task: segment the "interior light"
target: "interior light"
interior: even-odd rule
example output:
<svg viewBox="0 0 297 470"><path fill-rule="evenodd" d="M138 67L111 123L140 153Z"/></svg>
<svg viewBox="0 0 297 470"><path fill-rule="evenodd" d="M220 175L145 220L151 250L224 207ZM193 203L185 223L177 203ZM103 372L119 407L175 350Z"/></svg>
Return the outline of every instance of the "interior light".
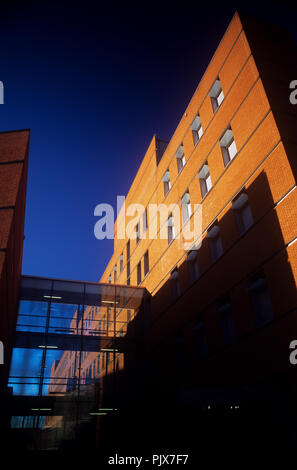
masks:
<svg viewBox="0 0 297 470"><path fill-rule="evenodd" d="M62 299L62 297L60 296L53 296L45 295L42 297L52 299Z"/></svg>
<svg viewBox="0 0 297 470"><path fill-rule="evenodd" d="M89 415L94 416L107 415L107 413L95 412L91 412L93 413L89 413Z"/></svg>
<svg viewBox="0 0 297 470"><path fill-rule="evenodd" d="M108 352L117 352L120 350L116 349L102 348L101 351Z"/></svg>
<svg viewBox="0 0 297 470"><path fill-rule="evenodd" d="M117 409L115 408L99 408L99 411L117 411Z"/></svg>

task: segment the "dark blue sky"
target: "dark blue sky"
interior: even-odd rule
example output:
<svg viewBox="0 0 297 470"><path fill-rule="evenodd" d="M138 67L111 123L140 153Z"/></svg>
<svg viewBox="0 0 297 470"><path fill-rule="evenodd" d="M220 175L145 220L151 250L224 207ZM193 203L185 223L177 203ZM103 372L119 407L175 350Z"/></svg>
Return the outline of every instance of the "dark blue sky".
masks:
<svg viewBox="0 0 297 470"><path fill-rule="evenodd" d="M27 128L31 128L23 268L25 274L94 281L99 279L112 253L113 242L96 240L93 233L95 221L94 208L100 202L116 203L116 195L126 194L153 134L166 140L170 139L209 61L236 9L240 8L244 11L287 27L294 33L296 20L296 10L292 12L284 2L224 3L219 8L212 2L202 10L199 2L184 2L175 7L170 3L139 2L137 9L126 3L107 2L109 6L99 6L100 2L32 1L15 1L1 2L0 21L0 77L5 87L5 104L0 106L0 131Z"/></svg>

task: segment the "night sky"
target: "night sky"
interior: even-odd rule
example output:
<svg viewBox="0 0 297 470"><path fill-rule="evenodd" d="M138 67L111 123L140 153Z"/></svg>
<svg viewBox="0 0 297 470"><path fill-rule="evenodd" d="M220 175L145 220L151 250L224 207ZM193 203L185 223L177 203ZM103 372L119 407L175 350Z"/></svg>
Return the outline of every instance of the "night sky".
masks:
<svg viewBox="0 0 297 470"><path fill-rule="evenodd" d="M218 8L213 1L202 8L200 2L180 2L174 7L172 3L139 2L137 9L128 3L107 2L105 6L98 2L32 1L15 1L1 2L0 19L0 80L4 83L5 104L0 106L0 131L31 128L23 268L25 274L93 281L99 280L112 253L113 241L96 241L93 231L96 219L93 214L96 205L103 202L115 205L117 195L126 194L153 135L166 140L170 139L208 64L224 32L237 9L286 27L293 33L297 42L296 22L297 12L282 2L222 3Z"/></svg>

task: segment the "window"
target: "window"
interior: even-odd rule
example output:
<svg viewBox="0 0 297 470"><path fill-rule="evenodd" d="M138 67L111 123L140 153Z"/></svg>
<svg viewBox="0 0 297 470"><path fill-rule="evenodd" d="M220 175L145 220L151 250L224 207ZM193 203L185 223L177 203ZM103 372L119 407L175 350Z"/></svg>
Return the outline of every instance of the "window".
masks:
<svg viewBox="0 0 297 470"><path fill-rule="evenodd" d="M108 277L108 283L111 283L111 273Z"/></svg>
<svg viewBox="0 0 297 470"><path fill-rule="evenodd" d="M107 310L107 325L106 330L108 335L108 333L109 327L111 323L111 309L110 306Z"/></svg>
<svg viewBox="0 0 297 470"><path fill-rule="evenodd" d="M173 299L174 301L178 299L180 296L179 276L179 273L177 268L173 270L170 277L170 280L172 284L172 293Z"/></svg>
<svg viewBox="0 0 297 470"><path fill-rule="evenodd" d="M199 171L198 176L200 180L200 182L202 198L204 198L207 193L208 193L212 186L211 177L210 178L209 168L207 162L206 162Z"/></svg>
<svg viewBox="0 0 297 470"><path fill-rule="evenodd" d="M148 274L149 270L149 258L148 251L146 251L146 253L144 255L144 276L146 276Z"/></svg>
<svg viewBox="0 0 297 470"><path fill-rule="evenodd" d="M199 114L195 117L195 118L191 126L193 138L194 145L196 146L203 134L203 128L202 130L201 120Z"/></svg>
<svg viewBox="0 0 297 470"><path fill-rule="evenodd" d="M120 273L122 273L123 269L123 253L121 254L119 260L120 258Z"/></svg>
<svg viewBox="0 0 297 470"><path fill-rule="evenodd" d="M106 353L106 363L107 365L110 364L111 360L111 354L108 350Z"/></svg>
<svg viewBox="0 0 297 470"><path fill-rule="evenodd" d="M191 215L191 209L190 196L188 190L187 190L183 196L181 200L182 210L183 223L186 223L190 217Z"/></svg>
<svg viewBox="0 0 297 470"><path fill-rule="evenodd" d="M147 229L147 209L145 209L142 216L143 232L144 235Z"/></svg>
<svg viewBox="0 0 297 470"><path fill-rule="evenodd" d="M127 244L126 253L126 257L127 261L126 268L127 281L127 285L130 285L130 239Z"/></svg>
<svg viewBox="0 0 297 470"><path fill-rule="evenodd" d="M106 334L107 329L106 326L106 314L104 314L103 319L103 334Z"/></svg>
<svg viewBox="0 0 297 470"><path fill-rule="evenodd" d="M205 321L201 320L197 322L196 323L194 327L195 337L196 341L197 355L199 359L206 356L208 352L208 348L206 336Z"/></svg>
<svg viewBox="0 0 297 470"><path fill-rule="evenodd" d="M237 150L234 138L233 133L230 127L229 127L221 138L220 140L220 144L222 152L224 162L225 166L227 166L237 153Z"/></svg>
<svg viewBox="0 0 297 470"><path fill-rule="evenodd" d="M178 169L178 173L180 173L185 165L186 163L184 152L183 144L182 146L181 144L178 150L177 149L176 156Z"/></svg>
<svg viewBox="0 0 297 470"><path fill-rule="evenodd" d="M104 371L105 365L105 354L107 353L103 352L101 356L102 356L102 368Z"/></svg>
<svg viewBox="0 0 297 470"><path fill-rule="evenodd" d="M173 240L175 238L175 234L174 221L173 216L171 213L167 221L168 239L168 244L170 244Z"/></svg>
<svg viewBox="0 0 297 470"><path fill-rule="evenodd" d="M209 240L211 256L211 259L213 263L221 256L223 252L222 243L220 235L220 230L218 226L219 225L213 225L211 229L207 232L207 237Z"/></svg>
<svg viewBox="0 0 297 470"><path fill-rule="evenodd" d="M267 323L272 320L274 316L270 297L267 285L264 271L260 271L249 278L248 283L248 291L252 302L255 318L256 326L259 327Z"/></svg>
<svg viewBox="0 0 297 470"><path fill-rule="evenodd" d="M127 255L127 262L129 261L130 257L130 239L127 243L126 253Z"/></svg>
<svg viewBox="0 0 297 470"><path fill-rule="evenodd" d="M140 240L140 223L139 221L136 225L136 244L138 244Z"/></svg>
<svg viewBox="0 0 297 470"><path fill-rule="evenodd" d="M100 354L98 354L97 357L97 362L96 366L98 367L96 367L97 371L97 375L99 375L100 371Z"/></svg>
<svg viewBox="0 0 297 470"><path fill-rule="evenodd" d="M115 264L114 269L114 283L116 283L117 279L117 267Z"/></svg>
<svg viewBox="0 0 297 470"><path fill-rule="evenodd" d="M211 98L213 109L214 113L215 113L221 104L224 98L224 96L221 84L219 79L216 79L209 93L209 95Z"/></svg>
<svg viewBox="0 0 297 470"><path fill-rule="evenodd" d="M223 344L227 345L233 343L236 338L236 334L234 322L232 314L232 310L231 303L229 295L225 295L217 301L217 311L220 316L220 320L222 340Z"/></svg>
<svg viewBox="0 0 297 470"><path fill-rule="evenodd" d="M191 285L198 279L199 275L199 271L197 257L197 250L193 250L189 252L187 256L187 260L189 272L190 283Z"/></svg>
<svg viewBox="0 0 297 470"><path fill-rule="evenodd" d="M138 286L141 282L141 263L140 261L137 265L137 284Z"/></svg>
<svg viewBox="0 0 297 470"><path fill-rule="evenodd" d="M234 210L238 229L240 235L244 234L254 223L252 214L250 206L248 201L248 197L246 193L241 193L232 203L232 209Z"/></svg>
<svg viewBox="0 0 297 470"><path fill-rule="evenodd" d="M166 196L171 188L170 178L170 174L168 169L163 176L164 190L164 195Z"/></svg>

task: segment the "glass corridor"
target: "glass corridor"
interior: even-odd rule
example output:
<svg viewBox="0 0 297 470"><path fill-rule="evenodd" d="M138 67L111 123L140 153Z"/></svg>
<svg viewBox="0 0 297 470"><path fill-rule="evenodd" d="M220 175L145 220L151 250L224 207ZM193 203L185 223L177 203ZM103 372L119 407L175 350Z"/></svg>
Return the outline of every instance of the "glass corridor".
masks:
<svg viewBox="0 0 297 470"><path fill-rule="evenodd" d="M21 292L15 339L10 370L9 383L13 394L11 415L11 429L39 429L44 436L33 444L39 448L48 447L49 438L54 448L59 439L71 436L83 422L92 420L96 416L115 412L115 405L110 402L108 408L100 412L103 378L124 367L125 352L133 346L133 336L127 334L129 324L137 314L142 305L145 293L145 289L129 286L71 281L23 276L21 283Z"/></svg>

